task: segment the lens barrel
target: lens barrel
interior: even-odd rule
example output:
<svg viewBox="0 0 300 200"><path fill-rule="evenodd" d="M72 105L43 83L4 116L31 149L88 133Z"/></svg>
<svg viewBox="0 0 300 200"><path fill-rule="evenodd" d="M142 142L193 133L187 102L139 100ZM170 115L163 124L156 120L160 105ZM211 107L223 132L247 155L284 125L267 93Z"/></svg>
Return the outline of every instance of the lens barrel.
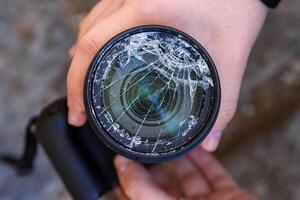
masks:
<svg viewBox="0 0 300 200"><path fill-rule="evenodd" d="M146 163L156 163L173 159L186 153L203 141L210 131L214 124L219 110L221 93L220 92L220 84L216 68L208 53L196 40L180 31L167 26L142 26L130 29L119 34L106 43L98 52L90 65L86 78L84 96L86 110L89 121L98 137L112 150L126 157Z"/></svg>

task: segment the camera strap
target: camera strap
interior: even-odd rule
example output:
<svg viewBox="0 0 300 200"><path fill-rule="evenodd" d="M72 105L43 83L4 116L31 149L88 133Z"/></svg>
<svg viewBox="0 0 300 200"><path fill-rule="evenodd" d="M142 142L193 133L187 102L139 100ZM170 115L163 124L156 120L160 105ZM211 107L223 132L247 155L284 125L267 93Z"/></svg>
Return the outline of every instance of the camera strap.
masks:
<svg viewBox="0 0 300 200"><path fill-rule="evenodd" d="M5 155L7 154L0 155L0 162L2 162L11 166L15 168L17 174L20 175L26 175L30 174L33 170L33 162L36 156L37 152L36 128L38 118L39 117L32 117L26 127L25 131L26 131L25 135L24 144L23 154L20 158L10 155Z"/></svg>

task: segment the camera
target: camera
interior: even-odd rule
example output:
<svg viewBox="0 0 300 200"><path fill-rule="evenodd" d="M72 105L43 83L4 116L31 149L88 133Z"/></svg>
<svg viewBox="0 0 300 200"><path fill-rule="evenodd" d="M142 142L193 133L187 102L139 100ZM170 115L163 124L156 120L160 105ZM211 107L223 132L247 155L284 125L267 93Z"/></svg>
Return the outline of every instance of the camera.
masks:
<svg viewBox="0 0 300 200"><path fill-rule="evenodd" d="M206 50L192 37L176 29L164 26L148 25L129 29L117 35L107 42L98 52L92 62L86 75L83 95L88 122L83 127L73 127L67 123L67 111L66 98L59 99L43 109L39 116L30 121L26 130L24 155L19 159L2 155L1 160L7 163L15 165L19 174L26 174L32 170L32 163L37 151L37 142L41 144L57 172L74 199L98 199L118 185L118 181L113 165L113 159L116 153L145 164L169 161L185 154L205 139L215 123L219 110L221 94L220 89L220 83L215 65Z"/></svg>

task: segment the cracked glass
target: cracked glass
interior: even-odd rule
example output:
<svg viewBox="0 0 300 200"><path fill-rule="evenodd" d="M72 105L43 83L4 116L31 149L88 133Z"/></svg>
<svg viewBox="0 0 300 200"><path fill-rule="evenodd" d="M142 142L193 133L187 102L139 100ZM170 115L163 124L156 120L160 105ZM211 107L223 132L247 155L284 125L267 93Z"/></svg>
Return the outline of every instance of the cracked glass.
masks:
<svg viewBox="0 0 300 200"><path fill-rule="evenodd" d="M200 131L192 131L196 124L203 124L209 116L208 108L212 106L211 98L213 91L214 83L211 70L206 60L198 49L184 36L161 31L149 31L129 34L107 47L105 52L95 61L96 65L92 83L92 100L94 112L103 128L109 136L129 150L150 154L155 154L171 152L183 146L192 140Z"/></svg>

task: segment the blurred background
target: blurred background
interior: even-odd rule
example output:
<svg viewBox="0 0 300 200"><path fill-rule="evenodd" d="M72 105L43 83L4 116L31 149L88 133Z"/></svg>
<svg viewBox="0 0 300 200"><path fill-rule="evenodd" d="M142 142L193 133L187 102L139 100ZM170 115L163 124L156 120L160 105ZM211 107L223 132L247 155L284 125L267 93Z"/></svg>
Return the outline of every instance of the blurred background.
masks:
<svg viewBox="0 0 300 200"><path fill-rule="evenodd" d="M242 87L238 110L235 117L226 131L219 149L216 155L236 179L241 186L261 199L272 200L280 200L284 199L295 200L300 200L300 11L300 0L284 0L277 10L270 11L264 27L254 48L250 59ZM20 0L16 1L8 0L0 0L0 7L0 153L9 152L19 155L23 147L24 128L30 117L36 114L48 103L65 94L66 90L65 81L69 63L68 50L75 40L79 21L94 4L96 0ZM33 174L27 177L17 177L12 169L0 164L0 200L21 199L70 199L69 195L42 150L40 149L36 163L36 169Z"/></svg>

